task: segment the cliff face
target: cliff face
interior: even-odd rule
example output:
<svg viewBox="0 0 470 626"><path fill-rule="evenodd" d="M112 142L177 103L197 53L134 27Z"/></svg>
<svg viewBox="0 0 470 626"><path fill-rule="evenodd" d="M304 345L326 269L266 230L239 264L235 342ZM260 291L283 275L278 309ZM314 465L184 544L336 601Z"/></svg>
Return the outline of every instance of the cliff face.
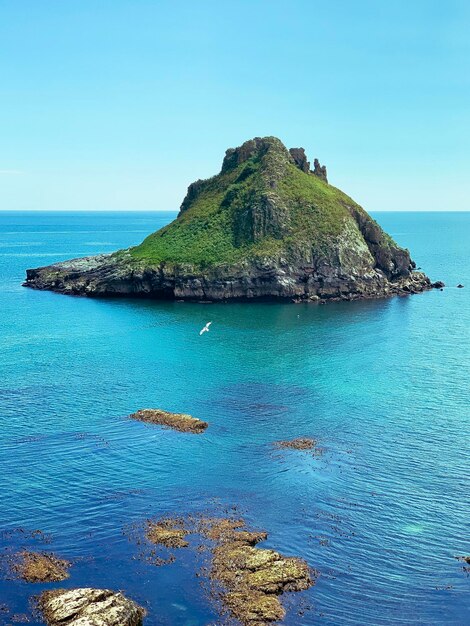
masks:
<svg viewBox="0 0 470 626"><path fill-rule="evenodd" d="M342 192L328 184L326 168L315 159L313 171L302 147L289 150L275 137L254 138L235 149L227 149L220 174L191 184L175 221L146 238L139 246L111 254L73 260L27 271L26 286L78 295L100 296L125 295L196 300L220 300L266 298L318 300L368 298L418 292L430 288L430 280L422 273L416 272L408 251L399 247L360 206Z"/></svg>

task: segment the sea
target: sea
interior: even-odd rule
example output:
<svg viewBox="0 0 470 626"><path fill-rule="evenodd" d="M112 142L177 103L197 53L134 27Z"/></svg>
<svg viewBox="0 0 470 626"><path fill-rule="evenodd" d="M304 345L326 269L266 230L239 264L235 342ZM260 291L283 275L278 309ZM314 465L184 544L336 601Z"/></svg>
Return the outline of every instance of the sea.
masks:
<svg viewBox="0 0 470 626"><path fill-rule="evenodd" d="M35 597L46 588L95 587L119 590L148 609L145 626L205 626L225 623L207 583L207 554L191 547L174 550L175 561L164 564L151 558L143 533L146 520L165 516L206 514L243 517L250 528L269 533L262 546L305 559L316 573L316 584L307 591L282 595L287 612L284 625L462 625L470 623L470 567L455 558L470 552L470 212L392 212L373 215L398 243L410 249L416 262L433 280L443 280L447 287L418 295L379 300L320 304L257 303L205 304L124 299L99 300L66 296L22 288L26 269L134 245L176 217L171 212L0 212L0 623L43 623L32 609ZM8 564L23 549L50 552L71 562L70 578L60 583L32 584L17 579ZM146 407L189 413L210 423L202 435L180 433L130 420L128 414ZM277 449L275 441L309 436L318 441L317 453ZM198 331L210 320L210 331L200 336Z"/></svg>

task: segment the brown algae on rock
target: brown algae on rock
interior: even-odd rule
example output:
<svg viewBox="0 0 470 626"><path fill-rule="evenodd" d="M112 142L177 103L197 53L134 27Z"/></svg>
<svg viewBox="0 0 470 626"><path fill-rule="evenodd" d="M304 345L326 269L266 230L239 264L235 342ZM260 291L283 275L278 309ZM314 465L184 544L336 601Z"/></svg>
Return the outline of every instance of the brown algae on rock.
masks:
<svg viewBox="0 0 470 626"><path fill-rule="evenodd" d="M260 625L281 620L285 617L286 612L276 595L270 595L260 592L245 589L242 591L228 592L224 597L225 604L229 611L243 624L247 624L251 626Z"/></svg>
<svg viewBox="0 0 470 626"><path fill-rule="evenodd" d="M72 565L68 561L61 559L50 553L41 553L28 551L24 551L15 555L12 567L13 571L21 578L27 582L35 583L46 582L55 582L64 580L69 578L68 568Z"/></svg>
<svg viewBox="0 0 470 626"><path fill-rule="evenodd" d="M311 450L315 448L317 444L316 440L309 438L304 437L300 437L292 440L277 441L274 445L278 448L285 448L301 450Z"/></svg>
<svg viewBox="0 0 470 626"><path fill-rule="evenodd" d="M268 535L265 531L249 531L245 529L245 522L241 519L200 518L197 528L198 532L214 542L210 572L211 579L222 587L220 598L223 605L235 619L248 626L258 626L283 619L286 612L278 597L285 591L298 591L308 589L315 581L308 565L303 559L292 557L285 557L275 550L255 547L258 543L266 540Z"/></svg>
<svg viewBox="0 0 470 626"><path fill-rule="evenodd" d="M158 545L162 545L168 548L178 548L187 547L189 544L185 538L190 532L184 528L184 522L178 518L163 518L158 521L154 521L148 520L145 536L152 543Z"/></svg>
<svg viewBox="0 0 470 626"><path fill-rule="evenodd" d="M189 546L187 535L199 536L204 543L195 548L199 552L209 551L211 564L201 570L207 573L211 582L211 594L232 617L246 626L260 626L283 619L285 615L285 610L278 597L286 591L299 591L309 589L315 582L314 573L303 559L284 556L275 550L260 548L256 545L266 540L269 535L264 531L252 531L247 529L245 521L240 518L227 518L199 515L183 517L166 517L146 522L145 536L151 543L169 548L180 548ZM164 564L157 561L156 565ZM149 562L154 562L150 557Z"/></svg>
<svg viewBox="0 0 470 626"><path fill-rule="evenodd" d="M39 597L38 606L42 613L48 626L141 626L142 620L145 615L145 610L134 602L128 599L121 593L105 589L79 588L77 589L59 589L43 592Z"/></svg>
<svg viewBox="0 0 470 626"><path fill-rule="evenodd" d="M130 415L130 418L144 422L164 426L182 432L186 432L200 434L208 427L208 423L204 421L186 414L173 413L160 409L142 409Z"/></svg>
<svg viewBox="0 0 470 626"><path fill-rule="evenodd" d="M464 562L470 565L470 556L457 556L456 559L462 562Z"/></svg>
<svg viewBox="0 0 470 626"><path fill-rule="evenodd" d="M211 575L212 579L220 583L226 591L221 593L221 600L233 617L237 619L243 624L251 626L264 624L282 619L285 615L285 611L278 597L285 591L298 591L307 589L314 584L310 568L304 560L293 557L285 557L275 550L253 547L256 542L266 540L267 534L233 530L228 533L219 535L218 545L214 548Z"/></svg>

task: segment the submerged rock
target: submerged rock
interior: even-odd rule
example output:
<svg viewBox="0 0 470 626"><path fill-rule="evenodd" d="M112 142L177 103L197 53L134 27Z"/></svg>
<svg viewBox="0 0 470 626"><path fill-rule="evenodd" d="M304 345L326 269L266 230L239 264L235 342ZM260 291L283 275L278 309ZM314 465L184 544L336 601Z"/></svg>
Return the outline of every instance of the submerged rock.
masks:
<svg viewBox="0 0 470 626"><path fill-rule="evenodd" d="M227 608L233 616L237 618L242 624L253 626L262 625L271 622L282 620L285 616L286 612L279 600L277 596L251 590L246 588L239 591L227 592L224 597L224 601Z"/></svg>
<svg viewBox="0 0 470 626"><path fill-rule="evenodd" d="M184 523L182 520L173 518L165 518L156 522L149 520L147 521L146 538L152 543L170 548L178 548L185 547L190 544L184 538L190 533L184 527Z"/></svg>
<svg viewBox="0 0 470 626"><path fill-rule="evenodd" d="M27 270L25 286L73 295L98 296L134 296L167 299L201 301L276 299L303 301L351 300L417 293L432 287L425 273L417 271L408 251L398 246L362 208L343 192L328 183L326 168L315 159L313 173L303 147L289 150L275 137L257 137L236 148L227 150L220 173L207 180L199 180L191 184L175 221L147 237L140 245L113 253L61 262L45 267Z"/></svg>
<svg viewBox="0 0 470 626"><path fill-rule="evenodd" d="M464 288L464 285L459 283L457 286L457 288Z"/></svg>
<svg viewBox="0 0 470 626"><path fill-rule="evenodd" d="M130 418L140 421L164 426L182 432L188 432L198 434L202 433L208 426L208 423L199 419L186 414L181 414L173 413L159 409L142 409L130 415Z"/></svg>
<svg viewBox="0 0 470 626"><path fill-rule="evenodd" d="M436 281L431 284L432 287L436 289L442 289L445 287L445 283L442 281Z"/></svg>
<svg viewBox="0 0 470 626"><path fill-rule="evenodd" d="M275 446L279 448L286 448L300 450L311 450L316 448L317 443L314 439L310 438L296 438L292 440L287 440L275 442Z"/></svg>
<svg viewBox="0 0 470 626"><path fill-rule="evenodd" d="M15 573L20 577L27 582L35 583L44 582L55 582L64 580L69 577L68 569L71 565L68 561L58 558L54 555L49 553L41 553L28 551L24 551L15 556L12 567Z"/></svg>
<svg viewBox="0 0 470 626"><path fill-rule="evenodd" d="M105 589L80 588L67 590L61 589L43 592L39 598L38 605L43 614L48 626L141 626L145 610L132 601L128 599L121 593Z"/></svg>
<svg viewBox="0 0 470 626"><path fill-rule="evenodd" d="M462 562L464 562L470 565L470 556L457 556L456 559Z"/></svg>

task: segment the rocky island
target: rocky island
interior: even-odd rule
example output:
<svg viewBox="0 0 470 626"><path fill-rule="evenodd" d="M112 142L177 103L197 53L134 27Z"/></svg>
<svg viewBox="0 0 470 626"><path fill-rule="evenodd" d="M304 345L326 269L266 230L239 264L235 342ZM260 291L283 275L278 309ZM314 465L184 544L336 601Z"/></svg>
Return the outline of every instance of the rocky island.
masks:
<svg viewBox="0 0 470 626"><path fill-rule="evenodd" d="M213 301L271 299L302 301L350 300L362 298L374 298L421 292L433 286L425 274L417 271L408 251L398 246L360 206L344 193L328 183L326 168L315 158L313 171L303 148L288 149L275 137L257 137L236 148L227 150L220 173L206 180L198 180L190 185L177 217L172 223L147 237L140 245L112 253L67 261L27 271L26 287L73 295L96 296L128 296L199 301Z"/></svg>

